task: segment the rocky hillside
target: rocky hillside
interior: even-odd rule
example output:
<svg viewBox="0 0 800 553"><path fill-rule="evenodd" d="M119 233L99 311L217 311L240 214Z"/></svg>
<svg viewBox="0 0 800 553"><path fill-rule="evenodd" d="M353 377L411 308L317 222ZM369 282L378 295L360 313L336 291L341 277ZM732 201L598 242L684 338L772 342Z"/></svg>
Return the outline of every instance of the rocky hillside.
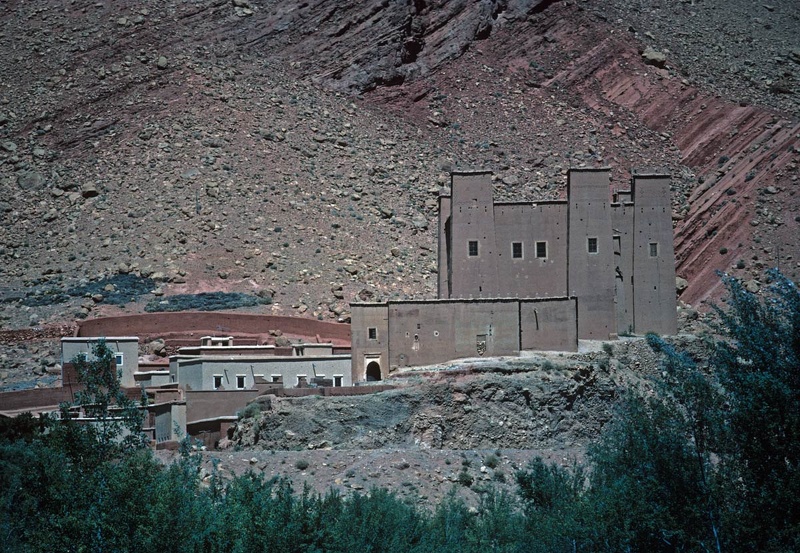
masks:
<svg viewBox="0 0 800 553"><path fill-rule="evenodd" d="M158 296L201 291L237 291L274 296L273 312L328 318L346 317L346 303L356 297L428 297L435 292L435 199L451 167L487 167L496 171L497 196L521 198L562 196L566 169L573 165L611 165L615 185L625 187L630 166L663 166L674 174L674 214L680 273L689 283L681 298L690 303L719 295L715 269L732 270L755 280L764 266L777 264L795 276L798 262L797 139L798 4L784 0L764 6L741 1L656 2L519 0L467 2L282 2L259 0L121 3L88 1L12 0L0 5L0 218L0 290L3 325L13 328L69 319L80 313L120 310L104 306L103 293L82 292L89 281L120 274L152 279ZM154 296L136 293L126 309L138 310Z"/></svg>
<svg viewBox="0 0 800 553"><path fill-rule="evenodd" d="M251 470L271 476L288 476L299 490L306 484L322 492L332 488L344 494L380 485L423 505L432 506L453 490L473 505L488 487L512 490L515 472L536 455L567 467L584 458L586 449L611 417L614 400L628 389L652 392L650 377L658 370L659 360L642 339L626 339L593 351L569 354L552 353L520 359L477 359L396 373L389 380L399 388L369 396L284 398L264 396L244 410L229 440L221 440L222 450L206 453L206 475L210 475L213 463L220 462L219 473L225 477ZM702 342L686 335L675 341L681 347L699 352Z"/></svg>

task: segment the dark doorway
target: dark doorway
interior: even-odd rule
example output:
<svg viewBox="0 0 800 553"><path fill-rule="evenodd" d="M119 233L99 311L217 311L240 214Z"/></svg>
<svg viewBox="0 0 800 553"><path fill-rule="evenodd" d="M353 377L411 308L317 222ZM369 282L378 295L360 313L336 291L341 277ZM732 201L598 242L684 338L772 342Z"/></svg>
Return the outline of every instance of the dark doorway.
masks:
<svg viewBox="0 0 800 553"><path fill-rule="evenodd" d="M380 366L377 362L373 361L368 364L366 371L366 381L378 381L382 380Z"/></svg>

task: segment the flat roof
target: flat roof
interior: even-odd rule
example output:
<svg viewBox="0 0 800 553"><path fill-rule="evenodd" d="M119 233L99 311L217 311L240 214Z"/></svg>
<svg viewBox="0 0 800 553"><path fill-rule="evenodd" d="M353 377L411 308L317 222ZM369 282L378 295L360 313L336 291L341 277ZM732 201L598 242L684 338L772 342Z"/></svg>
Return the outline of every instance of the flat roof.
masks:
<svg viewBox="0 0 800 553"><path fill-rule="evenodd" d="M61 340L63 342L85 342L98 341L103 340L111 342L124 341L134 341L138 342L139 338L135 336L112 336L108 337L100 336L95 337L62 337Z"/></svg>
<svg viewBox="0 0 800 553"><path fill-rule="evenodd" d="M631 171L631 175L635 177L664 177L671 178L671 174L667 171L661 168L648 168L633 168Z"/></svg>
<svg viewBox="0 0 800 553"><path fill-rule="evenodd" d="M319 361L352 359L352 354L334 354L330 355L279 356L269 355L264 356L256 355L185 355L171 356L170 359L174 358L183 362L210 361L247 362L254 361L279 362L294 361L298 362L303 361L309 361L314 362Z"/></svg>
<svg viewBox="0 0 800 553"><path fill-rule="evenodd" d="M610 171L612 167L608 166L602 166L598 167L570 167L567 171L574 172L597 172Z"/></svg>
<svg viewBox="0 0 800 553"><path fill-rule="evenodd" d="M556 199L554 200L544 200L522 201L509 201L493 202L493 206L505 206L526 205L534 207L538 205L567 205L569 200L563 199Z"/></svg>
<svg viewBox="0 0 800 553"><path fill-rule="evenodd" d="M454 175L470 175L489 174L493 174L493 171L488 169L458 169L450 171L451 176Z"/></svg>
<svg viewBox="0 0 800 553"><path fill-rule="evenodd" d="M350 306L367 307L373 307L386 306L392 304L438 304L471 303L503 303L518 302L531 303L551 301L566 301L576 299L576 296L553 296L551 297L519 298L506 297L504 298L456 298L434 299L389 300L385 302L351 302Z"/></svg>

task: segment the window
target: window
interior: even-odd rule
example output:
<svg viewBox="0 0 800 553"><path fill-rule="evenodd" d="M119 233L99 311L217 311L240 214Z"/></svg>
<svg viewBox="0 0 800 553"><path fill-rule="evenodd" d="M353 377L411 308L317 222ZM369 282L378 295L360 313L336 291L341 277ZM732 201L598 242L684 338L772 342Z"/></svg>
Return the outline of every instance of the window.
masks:
<svg viewBox="0 0 800 553"><path fill-rule="evenodd" d="M273 383L277 383L282 382L282 376L278 374L275 374L271 375L271 380Z"/></svg>
<svg viewBox="0 0 800 553"><path fill-rule="evenodd" d="M236 385L237 389L244 389L245 387L246 380L246 376L244 375L237 375L236 378Z"/></svg>
<svg viewBox="0 0 800 553"><path fill-rule="evenodd" d="M547 241L537 241L535 245L536 247L536 258L547 258Z"/></svg>
<svg viewBox="0 0 800 553"><path fill-rule="evenodd" d="M221 375L213 375L213 388L216 389L220 389L222 386L222 382L223 376Z"/></svg>
<svg viewBox="0 0 800 553"><path fill-rule="evenodd" d="M522 242L512 242L512 258L519 259L523 258L523 246Z"/></svg>
<svg viewBox="0 0 800 553"><path fill-rule="evenodd" d="M657 257L658 255L658 243L654 242L650 242L652 243L649 243L649 256L652 257Z"/></svg>
<svg viewBox="0 0 800 553"><path fill-rule="evenodd" d="M470 257L478 256L478 241L469 241L468 244L468 253Z"/></svg>
<svg viewBox="0 0 800 553"><path fill-rule="evenodd" d="M124 358L123 357L123 353L119 352L118 352L116 353L115 354L115 363L117 367L122 367Z"/></svg>
<svg viewBox="0 0 800 553"><path fill-rule="evenodd" d="M368 329L368 339L373 340L377 340L377 328L375 327L371 327L369 328Z"/></svg>
<svg viewBox="0 0 800 553"><path fill-rule="evenodd" d="M334 375L334 387L340 387L342 386L342 382L343 376L341 375Z"/></svg>
<svg viewBox="0 0 800 553"><path fill-rule="evenodd" d="M599 253L598 252L598 239L595 237L589 237L587 240L587 249L588 253L593 254Z"/></svg>

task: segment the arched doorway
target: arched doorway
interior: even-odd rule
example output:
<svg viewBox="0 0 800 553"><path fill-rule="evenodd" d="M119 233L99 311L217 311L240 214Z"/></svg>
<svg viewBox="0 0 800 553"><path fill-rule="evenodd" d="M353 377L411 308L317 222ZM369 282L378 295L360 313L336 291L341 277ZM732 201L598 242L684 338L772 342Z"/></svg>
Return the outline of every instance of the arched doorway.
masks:
<svg viewBox="0 0 800 553"><path fill-rule="evenodd" d="M366 372L366 379L369 383L369 381L378 381L382 380L381 370L378 362L372 361L367 365Z"/></svg>

